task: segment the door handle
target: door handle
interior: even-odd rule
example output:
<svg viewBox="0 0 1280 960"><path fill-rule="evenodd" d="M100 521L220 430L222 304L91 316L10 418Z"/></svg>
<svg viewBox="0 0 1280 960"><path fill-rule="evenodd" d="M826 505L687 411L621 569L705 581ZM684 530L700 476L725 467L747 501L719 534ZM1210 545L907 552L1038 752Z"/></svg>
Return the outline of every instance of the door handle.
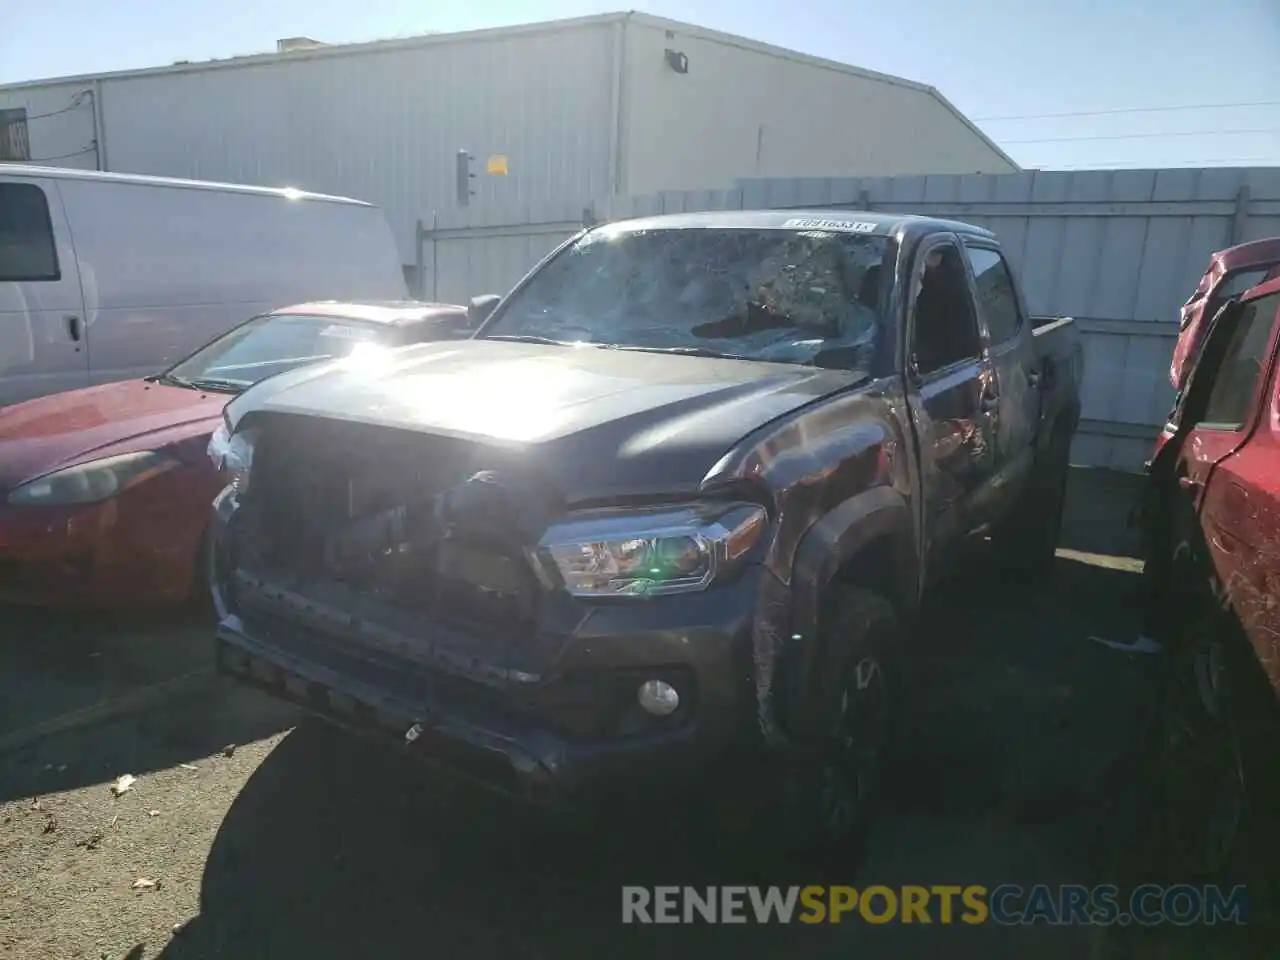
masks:
<svg viewBox="0 0 1280 960"><path fill-rule="evenodd" d="M68 326L68 332L70 339L74 342L78 342L81 340L80 321L78 317L74 315L68 315L66 319Z"/></svg>
<svg viewBox="0 0 1280 960"><path fill-rule="evenodd" d="M1200 490L1203 486L1203 482L1200 480L1187 475L1179 476L1178 483L1180 488L1189 491Z"/></svg>

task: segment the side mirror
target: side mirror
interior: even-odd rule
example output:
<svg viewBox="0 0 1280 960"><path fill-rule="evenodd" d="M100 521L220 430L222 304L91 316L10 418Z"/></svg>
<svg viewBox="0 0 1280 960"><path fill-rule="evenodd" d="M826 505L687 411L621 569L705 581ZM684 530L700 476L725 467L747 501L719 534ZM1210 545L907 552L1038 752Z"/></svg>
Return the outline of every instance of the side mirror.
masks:
<svg viewBox="0 0 1280 960"><path fill-rule="evenodd" d="M468 328L473 332L481 326L489 317L501 299L499 295L490 294L471 298L468 308Z"/></svg>

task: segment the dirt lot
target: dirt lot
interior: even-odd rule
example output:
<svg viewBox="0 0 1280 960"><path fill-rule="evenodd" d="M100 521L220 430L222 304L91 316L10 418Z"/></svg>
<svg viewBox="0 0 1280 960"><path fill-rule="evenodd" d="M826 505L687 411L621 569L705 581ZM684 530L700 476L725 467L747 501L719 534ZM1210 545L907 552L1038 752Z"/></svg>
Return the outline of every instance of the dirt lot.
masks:
<svg viewBox="0 0 1280 960"><path fill-rule="evenodd" d="M663 814L630 823L551 823L405 768L390 757L300 720L291 710L210 679L204 627L179 620L125 623L0 613L0 958L397 957L540 957L688 955L827 956L1245 957L1247 945L1215 942L1202 931L1134 933L1133 929L865 926L623 928L619 922L620 885L733 883L681 818ZM1092 642L1089 636L1126 637L1136 629L1133 593L1138 568L1122 524L1131 486L1109 476L1082 473L1074 479L1055 580L1045 588L993 591L977 573L936 598L924 622L921 653L912 682L907 740L867 866L850 884L1095 883L1141 876L1151 810L1140 759L1150 708L1150 658L1130 657ZM118 798L108 788L126 772L138 781Z"/></svg>

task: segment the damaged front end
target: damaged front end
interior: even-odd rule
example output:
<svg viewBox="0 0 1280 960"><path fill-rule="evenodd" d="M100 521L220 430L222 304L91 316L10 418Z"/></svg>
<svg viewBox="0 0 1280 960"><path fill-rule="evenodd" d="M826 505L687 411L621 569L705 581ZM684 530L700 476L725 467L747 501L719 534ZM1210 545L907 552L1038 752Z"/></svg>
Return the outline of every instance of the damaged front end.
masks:
<svg viewBox="0 0 1280 960"><path fill-rule="evenodd" d="M344 724L401 739L407 748L498 791L554 805L588 785L620 785L642 775L649 759L669 769L675 756L693 761L700 747L736 739L753 728L752 630L767 514L760 505L730 501L570 511L554 485L514 451L467 440L327 419L268 413L254 420L251 466L218 498L211 569L219 617L219 669Z"/></svg>

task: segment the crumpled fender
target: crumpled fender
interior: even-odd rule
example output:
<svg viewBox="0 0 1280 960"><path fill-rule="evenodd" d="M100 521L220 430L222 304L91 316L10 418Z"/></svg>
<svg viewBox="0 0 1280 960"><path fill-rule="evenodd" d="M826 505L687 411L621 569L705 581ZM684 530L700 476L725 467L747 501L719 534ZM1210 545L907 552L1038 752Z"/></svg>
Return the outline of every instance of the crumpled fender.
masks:
<svg viewBox="0 0 1280 960"><path fill-rule="evenodd" d="M822 707L808 696L830 656L826 645L840 638L824 637L821 630L821 608L825 591L840 569L867 548L887 546L893 569L887 576L897 588L889 599L896 603L904 620L911 620L920 596L918 553L915 546L914 525L909 500L893 487L884 484L861 492L840 503L810 527L797 548L790 598L789 633L777 654L771 715L787 739L803 738L815 731Z"/></svg>

